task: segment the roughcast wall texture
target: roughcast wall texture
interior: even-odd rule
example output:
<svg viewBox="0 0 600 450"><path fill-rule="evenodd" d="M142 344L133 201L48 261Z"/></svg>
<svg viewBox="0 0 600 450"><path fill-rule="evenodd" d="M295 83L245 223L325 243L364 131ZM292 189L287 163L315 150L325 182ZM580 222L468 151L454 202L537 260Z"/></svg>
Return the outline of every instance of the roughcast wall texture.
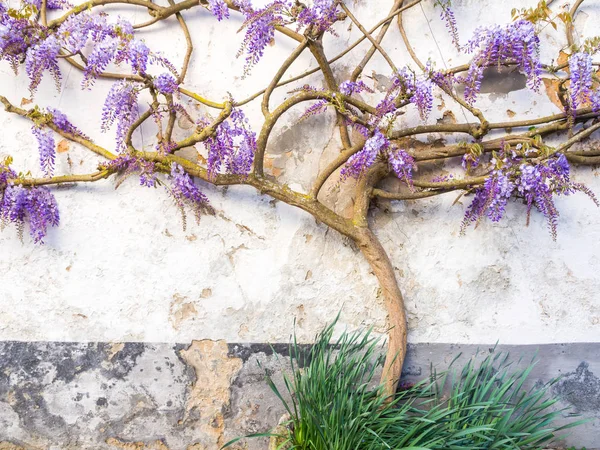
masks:
<svg viewBox="0 0 600 450"><path fill-rule="evenodd" d="M276 345L277 357L266 343L286 344L295 318L298 338L305 343L341 310L340 329L372 326L384 333L386 316L375 279L354 245L305 214L246 188L204 189L217 212L182 231L181 215L164 191L142 188L132 177L115 191L113 181L55 189L63 223L51 231L44 246L18 241L15 229L6 228L0 237L0 449L97 449L214 450L234 436L266 430L276 424L283 411L264 381L256 360L275 373L286 367L285 346ZM540 361L531 383L566 375L555 388L563 403L592 420L564 442L574 446L600 447L600 213L585 196L576 195L556 202L561 213L557 243L552 241L542 217L535 214L526 228L523 204L510 203L506 220L498 224L484 223L460 237L459 226L467 204L450 195L411 202L381 202L372 217L373 227L391 257L408 309L411 351L405 366L406 377L426 377L430 362L443 369L460 350L468 356L497 342L528 358L537 350ZM229 92L237 99L264 88L294 44L279 35L250 77L241 79L243 61L234 58L243 36L235 33L242 20L217 23L205 10L185 13L196 47L187 87L219 100ZM299 190L307 190L318 169L331 160L339 148L332 112L297 123L302 107L287 114L276 127L267 157L267 168ZM80 91L81 74L65 66L62 92L57 92L47 76L34 103L60 108L100 144L111 146L113 135L100 133L100 109L111 83L99 83L89 92ZM537 94L525 89L524 77L515 72L504 78L488 75L478 104L492 120L530 118L559 112L544 84ZM431 58L439 68L468 62L454 50L432 1L426 0L405 14L406 28L422 61ZM535 0L453 0L463 43L478 25L509 22L511 8L536 5ZM16 167L38 170L36 147L27 121L1 112L0 156L13 155ZM143 32L144 40L180 65L186 44L174 21ZM56 160L58 173L82 173L96 168L99 159L68 143ZM24 73L15 78L7 64L0 65L0 92L16 104L29 96ZM374 25L390 10L391 0L347 1L364 25ZM598 33L600 3L585 2L576 24L578 40ZM445 96L438 95L430 121L464 120L464 112ZM338 36L325 37L327 56L337 54L358 37L357 30L339 23ZM389 82L389 69L376 56L362 78L381 93ZM565 43L562 34L547 26L543 33L545 63L555 60ZM383 42L400 67L411 62L394 25ZM346 79L360 59L366 44L333 67L339 80ZM600 194L597 169L577 169L573 177ZM325 187L327 199L341 210L348 207L333 182ZM148 19L143 9L109 9L136 23ZM290 77L316 64L307 52L285 75ZM144 129L134 137L138 146L152 146L153 130ZM260 104L251 104L246 111L255 126L261 120ZM402 126L416 125L418 115L412 109L399 119ZM447 135L422 136L423 143L442 142ZM175 128L180 137L193 125L182 120ZM238 445L250 449L266 448L263 440ZM321 87L322 79L312 76L301 82ZM204 149L187 149L187 157L199 157ZM288 89L280 89L271 101L282 101ZM197 117L210 111L191 107ZM584 146L599 145L594 135Z"/></svg>

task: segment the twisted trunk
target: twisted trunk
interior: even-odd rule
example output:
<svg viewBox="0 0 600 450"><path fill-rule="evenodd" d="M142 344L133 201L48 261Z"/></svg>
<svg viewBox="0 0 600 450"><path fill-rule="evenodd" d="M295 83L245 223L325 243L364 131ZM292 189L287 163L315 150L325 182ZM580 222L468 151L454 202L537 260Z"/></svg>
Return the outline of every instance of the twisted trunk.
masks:
<svg viewBox="0 0 600 450"><path fill-rule="evenodd" d="M373 232L367 227L361 227L358 232L355 241L371 267L380 284L387 312L388 336L388 348L383 370L381 381L385 386L385 395L391 399L395 392L401 373L406 352L407 340L407 332L406 317L403 298L397 282L392 264L386 252Z"/></svg>

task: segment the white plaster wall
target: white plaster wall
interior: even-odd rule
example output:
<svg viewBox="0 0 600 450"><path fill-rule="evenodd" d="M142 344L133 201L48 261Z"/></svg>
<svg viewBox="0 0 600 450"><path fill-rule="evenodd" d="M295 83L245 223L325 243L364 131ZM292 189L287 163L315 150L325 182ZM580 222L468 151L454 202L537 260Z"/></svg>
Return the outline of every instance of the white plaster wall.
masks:
<svg viewBox="0 0 600 450"><path fill-rule="evenodd" d="M35 246L27 236L22 244L11 227L0 233L0 340L133 341L183 342L204 338L241 342L286 342L295 316L300 337L307 341L342 308L342 326L374 325L384 331L385 317L376 282L367 265L349 242L302 212L258 194L250 188L204 189L218 213L195 223L190 215L187 232L182 231L180 214L163 190L139 187L133 177L115 191L112 181L54 189L61 211L61 226L51 230L44 246ZM553 243L542 217L536 214L526 229L523 206L512 203L506 219L499 224L485 223L461 237L458 230L467 202L453 204L453 194L438 198L390 204L374 218L375 229L392 258L409 312L410 342L503 343L507 344L592 341L600 339L600 211L583 195L557 200L561 213L558 242ZM185 12L196 47L187 87L217 100L230 91L237 100L266 86L284 56L294 45L281 35L249 78L241 80L242 61L234 58L242 38L239 18L219 24L203 10ZM331 113L292 128L303 107L283 117L270 149L272 162L297 189L304 189L337 148ZM102 145L110 146L113 136L99 133L100 109L109 84L100 82L89 92L79 90L80 74L65 66L63 92L57 93L47 78L34 102L64 110L73 121ZM453 49L431 0L405 14L406 27L422 60L431 57L439 68L465 62ZM0 112L0 155L12 154L16 167L38 173L37 151L27 120ZM478 104L491 120L507 120L508 108L526 119L558 111L545 95L522 90L505 95L483 95ZM512 7L535 5L535 1L454 0L463 43L478 25L509 22ZM152 48L164 51L177 65L183 57L184 38L172 21L142 34ZM100 159L73 145L58 157L58 173L78 173L93 170ZM25 76L14 77L7 64L0 65L0 91L15 103L28 96ZM392 1L349 1L364 24L370 26L386 15ZM336 28L341 37L326 37L326 52L331 57L359 36L347 21ZM587 2L577 30L581 37L592 35L600 17L599 2ZM383 42L400 66L411 62L393 25ZM546 27L543 57L550 62L564 44L563 36ZM600 182L594 169L576 169L574 177L600 194ZM433 124L449 108L461 122L465 113L440 96L430 120ZM341 80L360 59L362 46L334 67ZM290 68L289 77L315 65L308 52ZM377 55L364 75L390 73ZM137 143L151 148L153 132L146 125ZM131 20L144 21L145 12L131 8L120 13ZM261 123L258 105L247 108L255 128ZM402 125L416 124L416 113L410 110L401 120ZM281 100L289 89L283 88L272 100ZM307 82L320 87L321 79L313 76Z"/></svg>

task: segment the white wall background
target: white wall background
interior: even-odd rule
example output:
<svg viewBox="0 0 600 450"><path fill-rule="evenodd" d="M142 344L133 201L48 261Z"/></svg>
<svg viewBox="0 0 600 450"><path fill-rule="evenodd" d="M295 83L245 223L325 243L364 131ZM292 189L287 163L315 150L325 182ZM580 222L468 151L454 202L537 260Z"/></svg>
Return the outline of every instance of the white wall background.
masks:
<svg viewBox="0 0 600 450"><path fill-rule="evenodd" d="M342 323L352 327L374 325L384 331L385 312L377 295L378 286L362 257L337 233L315 223L310 216L246 188L204 189L218 213L195 224L190 215L187 232L182 231L180 214L164 191L139 187L133 177L115 191L113 180L54 189L61 211L61 226L51 231L44 246L35 246L27 236L22 244L12 227L0 233L0 340L131 341L183 342L204 338L241 342L287 342L295 316L300 337L308 340L343 307ZM501 343L507 344L599 341L600 335L600 212L583 194L556 201L561 213L558 242L552 242L543 218L535 213L527 229L522 205L511 203L506 219L495 225L487 223L461 237L458 230L467 202L453 205L453 194L442 197L387 205L388 213L378 212L373 225L395 264L408 309L411 342ZM280 35L248 79L241 79L243 61L234 59L243 35L235 34L241 19L218 24L206 11L197 9L184 13L192 32L196 49L186 87L219 101L230 91L237 100L266 86L293 43ZM270 150L270 161L298 188L306 188L318 168L323 166L337 149L332 113L291 128L303 110L302 106L283 117ZM111 146L113 135L100 133L100 107L111 84L99 81L89 93L80 89L81 74L64 65L63 92L56 92L48 76L34 100L38 105L58 107L101 145ZM432 1L426 0L405 15L406 26L421 59L432 58L440 68L468 61L454 50ZM483 94L478 104L491 120L507 120L509 108L524 119L559 112L542 90L538 95L522 89L505 95ZM39 175L36 146L26 119L0 112L0 155L13 155L15 168ZM511 8L535 5L536 1L454 0L463 44L478 25L509 22ZM185 41L173 20L141 33L152 48L164 51L177 65L182 61ZM73 145L58 156L57 173L82 173L94 170L100 158ZM14 77L7 63L0 65L0 92L15 103L28 96L26 76ZM348 1L364 24L370 26L385 16L392 1ZM578 38L594 35L600 20L600 4L586 1L577 24ZM340 37L326 37L326 55L335 56L359 35L347 21L337 26ZM394 23L383 43L400 66L411 63ZM545 27L543 59L550 63L566 43L563 34ZM578 167L573 176L600 195L597 170ZM433 124L449 108L461 122L464 114L449 100L438 97L430 120ZM333 68L342 80L360 59L364 45ZM293 65L286 76L292 76L315 64L308 52ZM377 56L364 72L365 77L390 72ZM143 9L127 9L119 12L133 22L147 19ZM136 143L151 149L153 131L146 125ZM257 101L247 109L255 128L261 123ZM401 119L403 125L417 124L414 110ZM272 101L281 100L289 89L280 89ZM321 78L312 76L307 82L321 87ZM445 136L421 136L425 140Z"/></svg>

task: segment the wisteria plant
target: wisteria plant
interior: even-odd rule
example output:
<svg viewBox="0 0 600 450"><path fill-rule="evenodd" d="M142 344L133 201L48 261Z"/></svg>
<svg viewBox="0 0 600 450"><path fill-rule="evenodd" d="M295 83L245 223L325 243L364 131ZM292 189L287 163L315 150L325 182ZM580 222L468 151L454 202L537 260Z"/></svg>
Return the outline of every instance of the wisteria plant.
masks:
<svg viewBox="0 0 600 450"><path fill-rule="evenodd" d="M16 72L24 70L33 102L44 77L51 76L60 90L66 67L81 72L81 88L86 92L99 83L112 83L99 118L103 131L116 130L112 149L98 145L65 114L52 105L24 108L1 96L5 109L30 121L39 156L40 178L31 175L32 168L15 168L8 154L0 162L0 218L4 224L14 224L22 235L27 228L34 242L42 244L49 227L59 225L59 209L51 186L115 178L117 184L127 176L136 176L143 187L165 188L180 211L192 210L198 216L211 212L210 200L202 191L205 186L247 185L265 195L299 208L356 243L379 280L388 314L389 338L383 380L387 398L395 391L405 354L407 329L403 299L390 260L369 224L370 209L376 210L378 200L408 201L459 191L468 202L461 230L485 220L501 221L511 199L520 199L527 220L535 210L546 216L551 238L556 239L559 213L553 199L581 191L598 204L593 192L571 178L572 166L600 164L599 149L576 150L572 147L600 128L599 37L576 43L573 21L585 2L578 0L568 9L541 0L534 8L515 10L506 23L477 29L470 38L460 34L450 0L394 0L388 13L374 27L366 29L343 0L277 0L259 5L250 0L169 0L166 5L147 0L88 0L75 6L64 0L23 0L19 3L0 2L0 56ZM245 98L210 99L186 86L195 33L187 27L186 14L208 14L219 26L236 19L242 24L238 56L245 60L242 77L249 76L278 34L296 44L264 89ZM300 120L330 112L335 114L340 151L313 176L312 188L304 192L289 186L266 165L267 146L280 117L293 108L301 110ZM552 115L505 122L490 122L477 104L486 71L502 68L523 73L529 89L539 90L547 78L557 83L557 95L563 110ZM403 12L432 1L449 33L447 39L471 61L467 64L440 70L434 61L421 62L403 25ZM150 29L160 22L177 23L188 44L182 67L175 67L166 55L153 51L139 35L139 29ZM83 174L55 174L56 136L80 145L100 157L96 172ZM564 30L563 61L542 61L540 31L547 26ZM466 113L464 122L428 121L437 95L457 103ZM361 37L336 57L327 57L323 41L335 41L340 31L350 25L361 31ZM324 186L328 183L343 184L354 205L351 213L339 211L325 201ZM396 26L412 61L397 62L384 48L384 38L391 27ZM464 169L460 176L413 177L420 166L456 163ZM384 90L363 73L377 53L390 67ZM149 13L147 21L132 24L109 11L113 5L127 5ZM349 75L333 64L366 43L361 61ZM311 53L318 67L284 80L290 68L304 53ZM151 147L137 145L132 136L142 125L156 129L156 138ZM246 108L252 102L260 102L263 118L260 127L251 127ZM416 145L417 137L440 132L448 136L441 146ZM215 112L196 118L189 107L191 101ZM196 146L208 157L190 159L180 150ZM175 124L182 118L195 125L181 138ZM402 187L392 192L381 187L388 177L397 178ZM417 123L405 127L399 117L413 108ZM322 77L322 87L307 85L303 78L315 74ZM286 98L273 106L272 93L285 91Z"/></svg>

